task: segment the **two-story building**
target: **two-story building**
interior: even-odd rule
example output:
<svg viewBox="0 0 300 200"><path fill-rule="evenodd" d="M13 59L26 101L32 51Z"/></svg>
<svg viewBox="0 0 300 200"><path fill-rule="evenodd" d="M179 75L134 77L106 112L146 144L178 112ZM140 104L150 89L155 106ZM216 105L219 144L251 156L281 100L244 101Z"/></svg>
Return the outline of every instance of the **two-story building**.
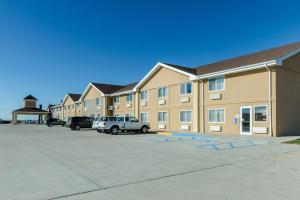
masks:
<svg viewBox="0 0 300 200"><path fill-rule="evenodd" d="M81 94L76 94L68 93L64 98L62 104L61 103L62 110L61 115L63 120L66 121L69 117L80 116L81 116L82 111L81 108L81 103L79 100L81 96Z"/></svg>
<svg viewBox="0 0 300 200"><path fill-rule="evenodd" d="M119 115L126 116L134 116L135 114L135 92L134 94L133 89L137 84L137 82L136 82L134 83L133 83L126 85L120 89L114 92L111 96L113 99L113 115L116 116L121 116Z"/></svg>
<svg viewBox="0 0 300 200"><path fill-rule="evenodd" d="M300 42L291 44L230 59L193 68L189 68L181 66L164 63L158 63L137 85L134 89L135 94L139 94L138 103L139 116L141 120L146 119L149 121L153 130L161 130L179 132L201 132L206 133L217 132L227 134L242 134L246 135L259 134L267 134L275 136L298 134L300 130L300 126L296 116L300 113L300 109L297 105L300 101L300 96L298 91L300 87Z"/></svg>
<svg viewBox="0 0 300 200"><path fill-rule="evenodd" d="M98 117L101 116L112 116L113 114L113 99L110 95L125 86L117 85L116 85L97 83L89 83L82 95L79 101L81 102L82 108L82 116Z"/></svg>
<svg viewBox="0 0 300 200"><path fill-rule="evenodd" d="M271 136L294 135L300 133L300 124L297 117L300 112L299 104L300 100L300 53L300 42L275 48L192 68L166 63L157 63L141 81L123 86L97 83L90 83L78 101L81 108L81 116L90 116L94 117L101 116L126 115L130 116L134 115L142 121L149 122L153 131L186 132L194 132L209 133L216 132L224 134L240 134L244 135L261 134L267 134ZM67 95L60 109L64 110L61 116L67 116L66 110L74 101ZM70 115L75 114L70 111Z"/></svg>

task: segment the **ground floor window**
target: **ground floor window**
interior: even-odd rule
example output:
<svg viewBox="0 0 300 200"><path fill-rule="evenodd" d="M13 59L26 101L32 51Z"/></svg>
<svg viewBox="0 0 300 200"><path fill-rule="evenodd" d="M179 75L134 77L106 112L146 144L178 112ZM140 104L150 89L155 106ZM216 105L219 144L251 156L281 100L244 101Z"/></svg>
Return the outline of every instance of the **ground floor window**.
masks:
<svg viewBox="0 0 300 200"><path fill-rule="evenodd" d="M192 122L192 111L180 111L180 122L184 122L187 123Z"/></svg>
<svg viewBox="0 0 300 200"><path fill-rule="evenodd" d="M158 122L167 122L167 112L158 112Z"/></svg>
<svg viewBox="0 0 300 200"><path fill-rule="evenodd" d="M144 112L142 113L140 113L140 118L141 122L148 122L148 113Z"/></svg>
<svg viewBox="0 0 300 200"><path fill-rule="evenodd" d="M133 113L127 113L126 116L129 117L133 117Z"/></svg>
<svg viewBox="0 0 300 200"><path fill-rule="evenodd" d="M222 109L212 109L208 110L209 120L210 123L223 123L225 118L224 115L225 115L225 111L222 107Z"/></svg>
<svg viewBox="0 0 300 200"><path fill-rule="evenodd" d="M256 106L254 107L255 121L267 121L267 106Z"/></svg>

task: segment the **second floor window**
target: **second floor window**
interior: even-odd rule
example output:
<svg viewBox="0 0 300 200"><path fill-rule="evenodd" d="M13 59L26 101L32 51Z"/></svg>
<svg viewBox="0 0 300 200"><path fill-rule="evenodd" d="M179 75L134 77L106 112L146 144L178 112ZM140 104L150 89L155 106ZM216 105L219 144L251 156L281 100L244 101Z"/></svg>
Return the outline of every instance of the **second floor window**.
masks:
<svg viewBox="0 0 300 200"><path fill-rule="evenodd" d="M91 100L86 100L82 103L84 104L84 108L86 108L90 107L91 103Z"/></svg>
<svg viewBox="0 0 300 200"><path fill-rule="evenodd" d="M126 101L128 102L132 102L132 98L133 98L132 94L128 94L126 97Z"/></svg>
<svg viewBox="0 0 300 200"><path fill-rule="evenodd" d="M96 98L96 105L102 105L102 98Z"/></svg>
<svg viewBox="0 0 300 200"><path fill-rule="evenodd" d="M163 88L159 88L158 91L158 98L163 98L167 96L168 94L168 92L167 87L161 87Z"/></svg>
<svg viewBox="0 0 300 200"><path fill-rule="evenodd" d="M118 97L114 97L114 103L117 104L119 103L119 97L117 96Z"/></svg>
<svg viewBox="0 0 300 200"><path fill-rule="evenodd" d="M192 90L192 84L190 83L183 83L185 84L181 84L180 87L180 95L186 95L191 94Z"/></svg>
<svg viewBox="0 0 300 200"><path fill-rule="evenodd" d="M222 77L210 78L208 81L209 85L208 88L209 86L209 91L215 91L224 90L224 76L220 76Z"/></svg>
<svg viewBox="0 0 300 200"><path fill-rule="evenodd" d="M139 99L144 100L148 100L148 91L146 90L142 91L141 90L140 96L141 98Z"/></svg>

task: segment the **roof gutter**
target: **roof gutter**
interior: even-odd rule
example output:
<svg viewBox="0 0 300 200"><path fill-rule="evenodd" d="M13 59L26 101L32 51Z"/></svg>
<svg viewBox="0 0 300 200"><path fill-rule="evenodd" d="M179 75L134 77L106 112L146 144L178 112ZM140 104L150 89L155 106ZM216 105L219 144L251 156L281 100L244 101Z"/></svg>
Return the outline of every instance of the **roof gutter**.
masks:
<svg viewBox="0 0 300 200"><path fill-rule="evenodd" d="M116 96L125 94L129 94L135 92L132 90L125 90L127 91L118 92L110 94L109 96Z"/></svg>
<svg viewBox="0 0 300 200"><path fill-rule="evenodd" d="M270 60L272 61L268 61L260 63L253 64L235 68L234 69L230 69L216 72L205 74L197 76L196 79L192 79L195 80L199 80L204 79L211 78L219 76L223 76L224 75L237 73L254 70L262 68L264 68L267 66L271 67L272 66L276 66L281 65L281 62L276 60Z"/></svg>

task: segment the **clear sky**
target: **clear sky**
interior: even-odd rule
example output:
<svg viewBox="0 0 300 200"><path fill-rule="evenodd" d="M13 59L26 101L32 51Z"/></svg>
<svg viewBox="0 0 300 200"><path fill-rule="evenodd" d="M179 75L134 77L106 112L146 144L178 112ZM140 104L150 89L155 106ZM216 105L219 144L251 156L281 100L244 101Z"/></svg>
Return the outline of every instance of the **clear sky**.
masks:
<svg viewBox="0 0 300 200"><path fill-rule="evenodd" d="M0 118L9 119L11 111L22 106L22 98L31 93L45 106L49 103L58 103L67 92L74 93L82 93L89 82L98 82L116 84L125 84L139 80L159 61L194 67L203 64L243 54L300 40L300 1L252 0L247 1L213 0L202 1L178 0L167 1L159 0L100 0L96 1L86 0L28 0L24 1L2 0L0 4Z"/></svg>

